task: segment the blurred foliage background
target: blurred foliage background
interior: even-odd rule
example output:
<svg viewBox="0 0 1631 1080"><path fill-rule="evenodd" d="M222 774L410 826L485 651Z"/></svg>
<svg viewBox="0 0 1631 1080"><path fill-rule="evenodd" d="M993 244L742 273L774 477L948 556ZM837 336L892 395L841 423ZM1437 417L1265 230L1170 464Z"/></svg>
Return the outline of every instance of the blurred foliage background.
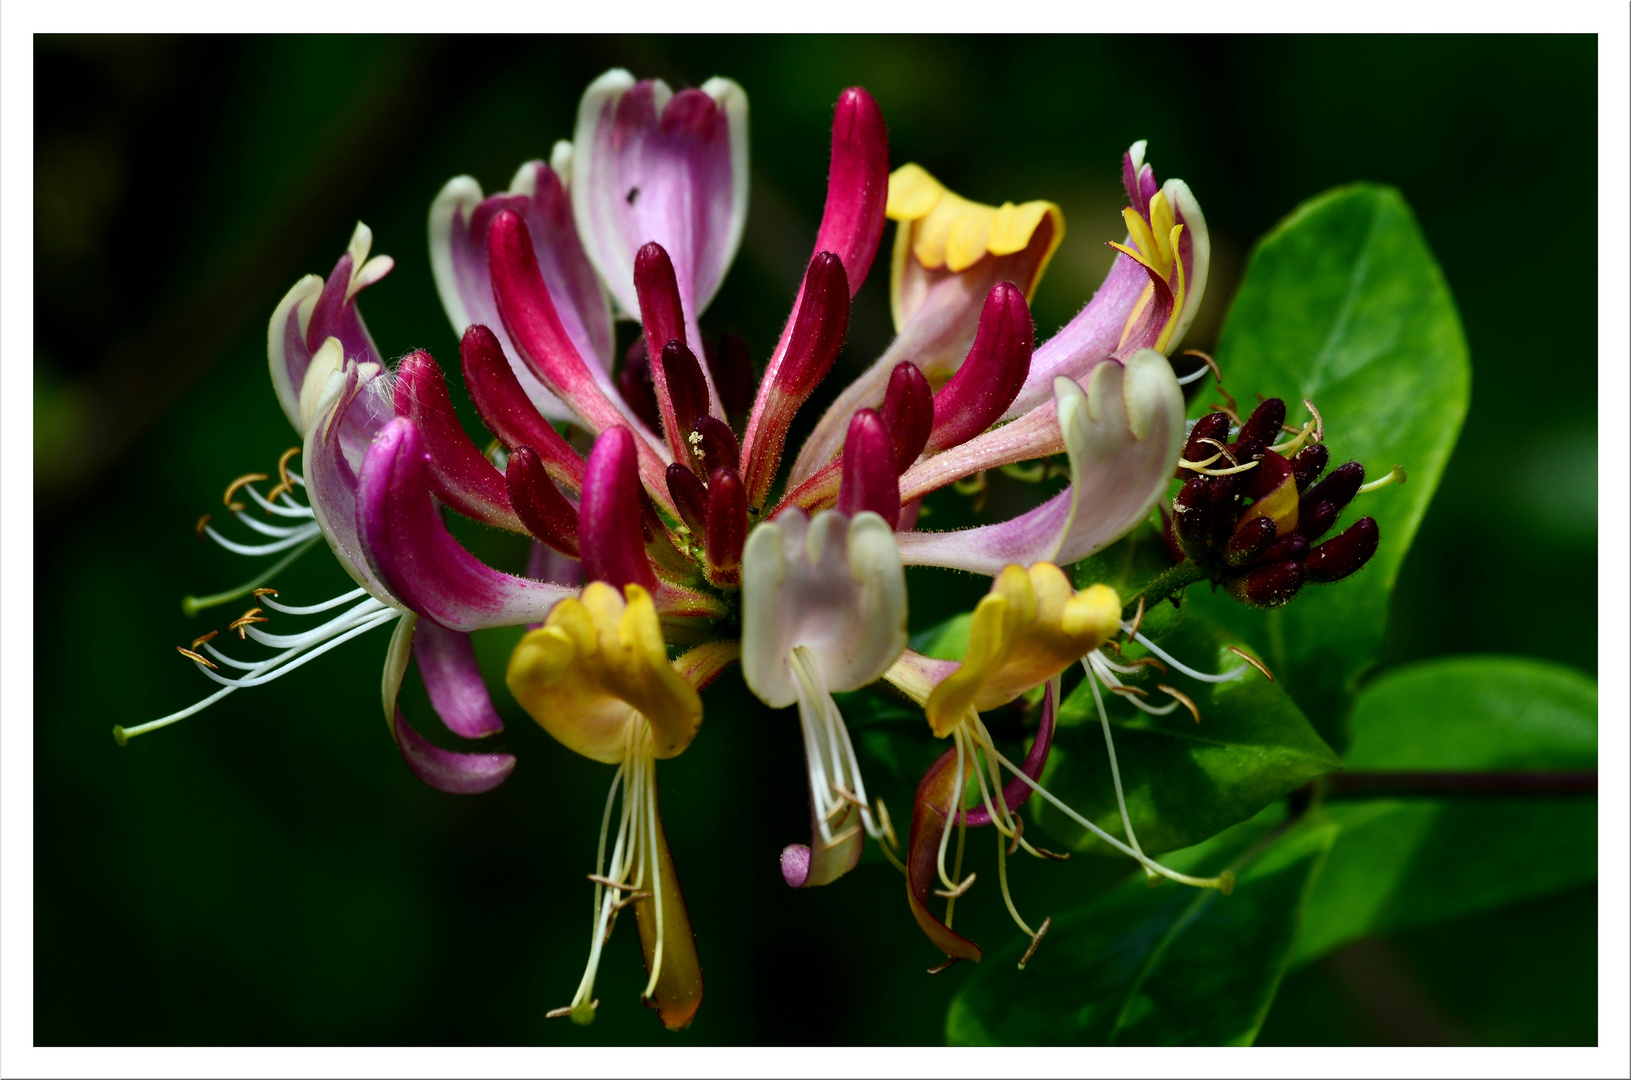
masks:
<svg viewBox="0 0 1631 1080"><path fill-rule="evenodd" d="M185 618L178 599L238 584L255 568L193 538L193 525L234 475L268 468L293 440L265 375L265 319L300 274L328 271L360 218L398 267L362 304L388 357L421 346L456 368L456 340L437 300L427 262L426 210L444 180L468 172L491 192L571 130L582 87L612 65L686 86L726 73L751 97L753 187L746 242L704 328L742 331L761 360L779 332L822 211L832 101L845 85L865 84L889 118L892 163L917 160L963 195L991 202L1049 197L1064 208L1069 232L1035 299L1039 340L1061 326L1093 292L1120 237L1118 155L1142 137L1160 177L1184 177L1203 203L1215 247L1207 301L1186 345L1212 345L1251 243L1304 198L1353 179L1397 185L1416 212L1461 308L1475 368L1468 423L1394 593L1388 664L1466 651L1532 654L1596 673L1596 338L1573 279L1542 259L1547 242L1594 250L1596 200L1562 181L1595 175L1596 41L1582 37L1256 38L470 38L37 38L35 57L35 472L36 482L35 1035L37 1043L938 1042L964 969L924 976L938 956L913 926L895 871L870 861L837 885L806 894L785 889L775 855L807 827L795 721L751 707L734 676L710 695L707 734L662 772L665 817L702 952L709 995L692 1029L671 1037L635 1001L643 976L632 932L615 937L601 975L602 1018L587 1031L543 1016L569 998L586 955L586 885L607 771L564 753L496 691L520 768L497 793L465 800L430 791L403 769L378 713L381 633L121 751L108 731L175 710L207 689L172 647L233 618L236 608ZM1587 1043L1596 1041L1595 886L1448 924L1355 943L1288 977L1260 1043ZM1012 871L1038 911L1071 904L1125 873L1124 863L1081 858ZM858 300L838 385L889 340L886 263L879 263ZM277 583L293 596L317 598L349 586L331 559L314 553ZM914 595L913 625L929 625L984 590L966 577ZM997 942L1013 934L997 903L960 909L959 930ZM520 569L521 545L476 531L465 538L493 564ZM513 635L482 639L495 688ZM410 678L410 716L429 707Z"/></svg>

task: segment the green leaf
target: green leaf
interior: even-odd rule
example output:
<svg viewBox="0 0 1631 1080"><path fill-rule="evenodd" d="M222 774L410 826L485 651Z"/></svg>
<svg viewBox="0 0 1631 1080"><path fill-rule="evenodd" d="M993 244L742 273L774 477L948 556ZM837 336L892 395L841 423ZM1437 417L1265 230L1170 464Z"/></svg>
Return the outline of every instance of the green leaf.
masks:
<svg viewBox="0 0 1631 1080"><path fill-rule="evenodd" d="M1470 377L1466 344L1452 296L1410 210L1396 190L1369 184L1333 190L1304 204L1257 244L1219 340L1217 355L1227 385L1246 409L1257 394L1282 397L1293 419L1301 416L1300 402L1311 398L1322 413L1333 464L1358 459L1376 479L1398 464L1408 470L1408 482L1360 496L1338 527L1368 514L1380 525L1380 546L1367 567L1341 584L1308 587L1287 607L1263 613L1191 588L1195 605L1257 646L1296 701L1332 745L1343 748L1345 723L1360 677L1378 660L1383 647L1391 589L1459 432L1467 407ZM1194 411L1204 412L1213 394L1199 395Z"/></svg>
<svg viewBox="0 0 1631 1080"><path fill-rule="evenodd" d="M1198 724L1182 706L1166 716L1149 716L1114 695L1106 695L1121 776L1135 832L1144 849L1156 853L1194 844L1252 816L1276 798L1341 765L1283 689L1249 668L1242 679L1209 685L1177 673L1126 678L1127 683L1149 691L1151 703L1166 700L1155 684L1173 685L1194 700L1203 719ZM1066 698L1043 783L1053 794L1116 837L1123 833L1101 726L1086 680ZM1156 644L1198 671L1224 672L1243 664L1226 646L1238 641L1199 617L1187 615ZM1076 850L1112 850L1039 797L1030 800L1039 824ZM1130 646L1126 655L1139 656L1143 648Z"/></svg>
<svg viewBox="0 0 1631 1080"><path fill-rule="evenodd" d="M1018 945L990 954L953 1001L947 1017L947 1038L952 1044L1250 1045L1263 1021L1280 980L1310 886L1337 832L1333 826L1299 828L1236 861L1237 885L1231 895L1165 883L1152 892L1140 874L1088 904L1057 919L1026 970L1017 971ZM1184 868L1212 874L1225 866L1228 846L1238 850L1241 840L1231 835L1232 844L1209 844L1183 858Z"/></svg>
<svg viewBox="0 0 1631 1080"><path fill-rule="evenodd" d="M910 646L913 650L935 659L961 661L966 654L972 612L964 612L953 616L945 621L911 636Z"/></svg>
<svg viewBox="0 0 1631 1080"><path fill-rule="evenodd" d="M1515 797L1444 800L1380 800L1330 803L1325 816L1342 826L1342 835L1319 882L1294 956L1299 965L1359 936L1439 921L1557 891L1597 878L1596 799ZM1588 769L1596 766L1597 700L1595 684L1577 672L1553 664L1512 657L1477 656L1430 661L1388 673L1361 693L1354 716L1349 768L1381 770Z"/></svg>

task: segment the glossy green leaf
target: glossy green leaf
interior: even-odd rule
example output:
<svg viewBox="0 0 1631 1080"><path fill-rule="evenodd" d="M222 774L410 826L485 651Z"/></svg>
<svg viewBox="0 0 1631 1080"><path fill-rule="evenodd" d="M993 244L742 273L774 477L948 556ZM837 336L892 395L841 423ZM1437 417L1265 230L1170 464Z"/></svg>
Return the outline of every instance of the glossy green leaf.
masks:
<svg viewBox="0 0 1631 1080"><path fill-rule="evenodd" d="M1329 803L1324 813L1343 830L1319 883L1295 951L1295 963L1305 963L1348 941L1373 933L1434 922L1554 892L1597 878L1597 799L1515 797L1444 800L1373 800ZM1367 687L1357 702L1348 767L1357 770L1564 770L1596 767L1597 699L1595 683L1569 668L1522 658L1479 656L1429 661L1392 672Z"/></svg>
<svg viewBox="0 0 1631 1080"><path fill-rule="evenodd" d="M962 660L966 653L972 612L962 612L911 637L910 645L913 650L930 657L943 660Z"/></svg>
<svg viewBox="0 0 1631 1080"><path fill-rule="evenodd" d="M946 1035L953 1044L1250 1045L1267 1012L1283 972L1310 886L1336 834L1335 826L1300 827L1262 848L1238 851L1253 833L1247 829L1174 859L1192 872L1215 873L1233 856L1237 883L1232 895L1164 883L1152 892L1139 874L1088 904L1057 919L1026 970L1015 970L1021 949L1014 945L989 955L950 1006Z"/></svg>
<svg viewBox="0 0 1631 1080"><path fill-rule="evenodd" d="M1255 248L1216 350L1228 389L1248 408L1255 395L1283 397L1295 423L1305 416L1299 402L1311 398L1321 412L1333 464L1358 459L1374 480L1398 464L1408 470L1409 482L1359 496L1336 529L1366 514L1380 525L1380 547L1367 567L1342 583L1308 587L1289 606L1266 613L1193 587L1190 602L1257 645L1317 729L1339 750L1358 680L1381 656L1393 583L1458 435L1467 408L1470 377L1467 348L1453 298L1412 214L1397 190L1355 184L1305 202ZM1205 391L1195 399L1195 414L1204 412L1216 395Z"/></svg>
<svg viewBox="0 0 1631 1080"><path fill-rule="evenodd" d="M1195 844L1255 814L1270 802L1341 764L1283 689L1251 670L1232 682L1207 684L1173 672L1164 676L1151 672L1126 681L1147 691L1153 704L1167 700L1155 684L1165 681L1194 700L1203 719L1198 724L1184 706L1165 716L1150 716L1112 694L1105 701L1113 729L1117 758L1135 833L1146 851L1159 852ZM1102 729L1087 681L1066 698L1043 783L1052 793L1114 836L1123 836ZM1170 632L1155 639L1162 648L1199 671L1222 672L1241 667L1242 661L1225 647L1238 641L1199 617L1185 615ZM1040 825L1076 850L1112 850L1038 796L1029 801ZM1144 651L1133 645L1125 651L1130 658Z"/></svg>

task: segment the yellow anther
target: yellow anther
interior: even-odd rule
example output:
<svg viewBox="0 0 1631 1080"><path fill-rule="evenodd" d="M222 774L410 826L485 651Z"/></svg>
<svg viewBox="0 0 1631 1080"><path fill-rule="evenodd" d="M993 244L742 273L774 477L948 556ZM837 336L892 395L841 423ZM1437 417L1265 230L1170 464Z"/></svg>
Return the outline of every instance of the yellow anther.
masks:
<svg viewBox="0 0 1631 1080"><path fill-rule="evenodd" d="M1225 647L1255 668L1271 682L1275 682L1275 677L1269 669L1257 658L1236 646L1230 645Z"/></svg>
<svg viewBox="0 0 1631 1080"><path fill-rule="evenodd" d="M1192 699L1181 691L1169 685L1159 682L1156 687L1181 703L1189 710L1198 725L1201 721L1201 716L1197 706Z"/></svg>
<svg viewBox="0 0 1631 1080"><path fill-rule="evenodd" d="M823 849L828 851L837 849L846 844L860 833L862 827L858 824L835 836L829 841L823 841Z"/></svg>
<svg viewBox="0 0 1631 1080"><path fill-rule="evenodd" d="M205 534L205 529L211 519L211 515L207 513L199 518L195 525L195 531L199 539L203 541Z"/></svg>
<svg viewBox="0 0 1631 1080"><path fill-rule="evenodd" d="M223 496L223 504L235 512L243 510L245 504L233 501L232 496L240 488L250 483L264 481L269 478L267 474L261 473L247 473L237 478L230 483Z"/></svg>
<svg viewBox="0 0 1631 1080"><path fill-rule="evenodd" d="M302 447L294 446L283 452L277 463L277 471L282 484L292 488L293 482L288 470L288 465L292 458L301 453Z"/></svg>
<svg viewBox="0 0 1631 1080"><path fill-rule="evenodd" d="M246 629L250 624L268 622L268 618L260 617L263 608L253 607L227 626L229 631L234 630L238 632L241 640L246 640Z"/></svg>
<svg viewBox="0 0 1631 1080"><path fill-rule="evenodd" d="M1039 947L1041 941L1051 926L1051 917L1046 917L1034 936L1028 949L1018 963L1018 969L1023 970L1032 958Z"/></svg>
<svg viewBox="0 0 1631 1080"><path fill-rule="evenodd" d="M294 482L288 471L288 463L295 456L301 452L301 447L296 446L288 449L280 457L277 464L277 471L280 481L274 488L270 489L266 496L267 501L272 501L285 492L293 492Z"/></svg>
<svg viewBox="0 0 1631 1080"><path fill-rule="evenodd" d="M898 839L893 826L886 806L880 796L876 801L876 819L890 846L895 848L899 847Z"/></svg>
<svg viewBox="0 0 1631 1080"><path fill-rule="evenodd" d="M1136 687L1124 685L1112 686L1108 688L1111 692L1127 697L1137 697L1143 699L1148 699L1148 692Z"/></svg>
<svg viewBox="0 0 1631 1080"><path fill-rule="evenodd" d="M177 646L177 651L184 656L200 664L213 670L218 670L217 665L198 653L190 649L179 646Z"/></svg>
<svg viewBox="0 0 1631 1080"><path fill-rule="evenodd" d="M220 631L212 630L205 634L201 635L193 640L190 644L189 648L195 650L201 645L211 640L217 636Z"/></svg>
<svg viewBox="0 0 1631 1080"><path fill-rule="evenodd" d="M278 590L268 587L260 587L251 590L251 595L255 597L268 596L266 595L274 596L278 595Z"/></svg>
<svg viewBox="0 0 1631 1080"><path fill-rule="evenodd" d="M1136 612L1130 628L1127 632L1128 639L1131 640L1136 636L1141 626L1142 620L1146 613L1146 602L1145 597L1141 594L1138 600L1138 604Z"/></svg>

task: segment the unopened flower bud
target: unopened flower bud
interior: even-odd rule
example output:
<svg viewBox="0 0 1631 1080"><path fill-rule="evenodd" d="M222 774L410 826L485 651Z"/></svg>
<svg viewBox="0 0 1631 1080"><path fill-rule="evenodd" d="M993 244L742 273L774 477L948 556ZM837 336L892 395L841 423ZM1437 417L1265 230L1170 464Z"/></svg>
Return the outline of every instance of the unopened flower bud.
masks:
<svg viewBox="0 0 1631 1080"><path fill-rule="evenodd" d="M737 578L748 527L748 512L745 489L736 471L728 468L720 468L711 475L708 486L708 495L706 551L709 578L717 583L734 582Z"/></svg>
<svg viewBox="0 0 1631 1080"><path fill-rule="evenodd" d="M578 558L578 510L567 501L549 476L538 454L531 447L521 446L512 449L507 463L506 482L512 505L517 515L536 539L571 557Z"/></svg>
<svg viewBox="0 0 1631 1080"><path fill-rule="evenodd" d="M694 424L690 441L693 448L692 458L698 462L702 475L711 476L714 471L720 468L728 468L736 472L740 467L740 449L734 433L724 422L709 414L697 418Z"/></svg>
<svg viewBox="0 0 1631 1080"><path fill-rule="evenodd" d="M922 454L933 425L934 413L934 396L927 379L916 365L904 360L894 368L879 413L893 443L898 471L903 472Z"/></svg>
<svg viewBox="0 0 1631 1080"><path fill-rule="evenodd" d="M1269 547L1274 544L1277 536L1277 527L1272 519L1265 517L1254 517L1240 524L1228 540L1225 549L1225 560L1231 566L1242 566L1258 561Z"/></svg>
<svg viewBox="0 0 1631 1080"><path fill-rule="evenodd" d="M1259 457L1274 443L1279 435L1286 416L1286 410L1283 400L1270 397L1261 403L1242 426L1236 440L1234 451L1242 463Z"/></svg>
<svg viewBox="0 0 1631 1080"><path fill-rule="evenodd" d="M683 464L676 462L667 466L666 479L670 495L682 520L695 536L701 538L705 533L708 495L706 487L694 472Z"/></svg>
<svg viewBox="0 0 1631 1080"><path fill-rule="evenodd" d="M661 426L656 395L651 374L648 353L643 339L637 339L630 347L625 355L624 365L617 378L617 386L621 397L638 418L653 432L659 431Z"/></svg>
<svg viewBox="0 0 1631 1080"><path fill-rule="evenodd" d="M1323 472L1329 460L1329 451L1323 443L1304 447L1291 458L1291 466L1296 479L1298 492L1304 492Z"/></svg>
<svg viewBox="0 0 1631 1080"><path fill-rule="evenodd" d="M1275 607L1288 603L1300 589L1304 580L1302 564L1294 561L1287 561L1282 563L1272 564L1227 582L1225 587L1237 600L1258 607Z"/></svg>
<svg viewBox="0 0 1631 1080"><path fill-rule="evenodd" d="M1218 447L1212 444L1227 442L1230 424L1228 416L1220 412L1212 412L1198 419L1191 430L1182 455L1183 459L1193 462L1205 461L1219 454ZM1179 475L1184 476L1184 470L1180 469Z"/></svg>
<svg viewBox="0 0 1631 1080"><path fill-rule="evenodd" d="M677 337L663 344L660 358L676 431L681 442L691 433L699 417L707 416L709 404L707 383L701 367L691 350Z"/></svg>
<svg viewBox="0 0 1631 1080"><path fill-rule="evenodd" d="M1303 567L1308 581L1320 583L1330 583L1340 580L1361 568L1376 552L1379 540L1379 529L1374 519L1367 516L1358 520L1338 536L1320 545L1310 553Z"/></svg>

